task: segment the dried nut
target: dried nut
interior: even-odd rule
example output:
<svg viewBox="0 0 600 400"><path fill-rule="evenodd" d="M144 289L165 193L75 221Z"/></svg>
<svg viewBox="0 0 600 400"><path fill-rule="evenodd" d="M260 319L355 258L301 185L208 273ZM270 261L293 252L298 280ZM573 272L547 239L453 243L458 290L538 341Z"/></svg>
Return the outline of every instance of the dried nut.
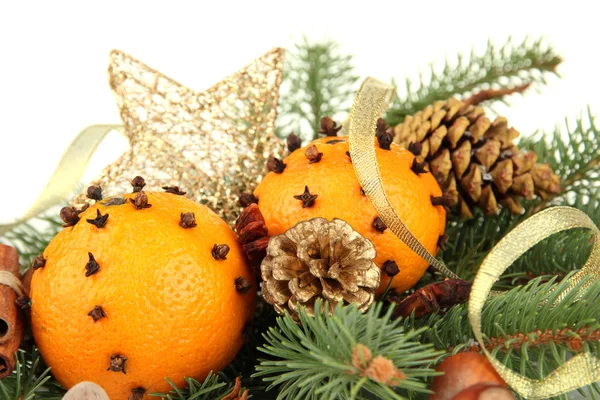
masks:
<svg viewBox="0 0 600 400"><path fill-rule="evenodd" d="M444 372L444 375L436 376L432 381L431 390L435 393L428 399L433 400L452 399L462 391L472 386L483 383L499 385L503 387L507 386L484 355L471 351L458 353L445 359L438 367L435 371Z"/></svg>
<svg viewBox="0 0 600 400"><path fill-rule="evenodd" d="M109 400L108 396L104 389L95 383L86 381L84 381L77 384L67 391L67 392L62 398L62 400Z"/></svg>

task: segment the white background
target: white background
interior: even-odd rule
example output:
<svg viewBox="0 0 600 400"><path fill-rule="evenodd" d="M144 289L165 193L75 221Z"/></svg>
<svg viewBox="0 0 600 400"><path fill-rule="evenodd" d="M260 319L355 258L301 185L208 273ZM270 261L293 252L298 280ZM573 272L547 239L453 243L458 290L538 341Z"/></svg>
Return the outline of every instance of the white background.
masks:
<svg viewBox="0 0 600 400"><path fill-rule="evenodd" d="M545 36L566 60L559 70L563 80L553 79L541 93L511 98L511 108L499 107L498 111L509 118L509 122L525 135L539 128L550 130L566 116L575 116L588 105L600 113L600 90L598 14L591 2L484 1L360 2L322 1L288 2L245 1L233 2L127 2L121 1L85 2L3 2L0 11L0 223L11 221L24 213L39 194L68 144L81 129L96 123L119 123L119 116L107 80L106 70L110 49L119 48L193 89L202 90L275 46L287 47L304 33L311 39L331 38L340 42L343 51L354 54L358 74L388 81L394 76L401 83L405 76L416 77L419 69L431 61L442 61L445 55L469 51L472 45L482 49L489 37L500 45L511 33L517 41L528 34ZM119 137L110 137L100 148L84 178L91 178L126 148L126 143Z"/></svg>

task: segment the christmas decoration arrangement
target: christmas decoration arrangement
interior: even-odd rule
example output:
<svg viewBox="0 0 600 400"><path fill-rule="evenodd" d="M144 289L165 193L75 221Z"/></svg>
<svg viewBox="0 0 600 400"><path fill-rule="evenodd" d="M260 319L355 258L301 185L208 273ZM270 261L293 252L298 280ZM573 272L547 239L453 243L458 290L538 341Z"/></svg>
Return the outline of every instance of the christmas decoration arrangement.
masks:
<svg viewBox="0 0 600 400"><path fill-rule="evenodd" d="M500 49L490 42L486 51L448 61L441 71L432 67L430 81L406 82L406 94L370 77L360 81L353 71L352 56L341 54L335 42L299 42L283 62L283 49L274 49L204 92L191 90L119 50L111 54L109 76L131 148L72 199L64 198L59 212L49 211L9 229L5 226L0 251L0 394L3 399L191 400L292 399L552 399L595 398L600 391L600 279L600 136L591 110L555 133L520 134L492 105L552 80L562 59L543 41L527 39L521 44L505 43ZM80 136L83 148L93 148L103 136L95 126ZM43 193L32 211L45 207L53 197ZM64 186L77 180L77 167L65 175ZM88 158L80 155L74 159L83 167Z"/></svg>

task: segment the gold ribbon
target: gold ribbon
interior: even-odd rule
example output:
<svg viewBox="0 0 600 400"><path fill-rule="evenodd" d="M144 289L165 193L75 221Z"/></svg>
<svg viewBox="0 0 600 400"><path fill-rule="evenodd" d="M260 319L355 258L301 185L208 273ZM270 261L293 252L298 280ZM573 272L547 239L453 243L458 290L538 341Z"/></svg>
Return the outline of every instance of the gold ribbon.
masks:
<svg viewBox="0 0 600 400"><path fill-rule="evenodd" d="M485 347L481 327L481 314L484 303L497 279L512 263L535 244L551 235L572 228L582 227L594 230L594 247L592 253L586 263L578 273L572 276L569 287L559 296L558 304L574 284L589 276L593 277L581 289L587 288L596 279L600 278L600 232L587 215L580 211L569 207L554 207L541 212L526 220L503 238L489 254L480 267L473 284L468 306L469 318L474 334L486 356L503 379L518 393L526 398L539 399L555 396L593 383L600 380L600 361L588 352L580 353L552 372L542 381L527 378L514 372L495 359ZM426 250L403 223L393 208L386 194L378 168L374 144L374 135L377 119L387 110L394 92L391 87L372 78L366 78L356 96L349 118L349 135L350 153L355 171L365 193L388 228L414 251L445 275L451 278L459 278Z"/></svg>
<svg viewBox="0 0 600 400"><path fill-rule="evenodd" d="M382 220L388 228L410 248L434 267L448 277L455 279L459 278L425 248L405 225L392 206L384 189L376 158L374 143L374 135L377 120L388 108L394 93L393 88L372 78L367 78L361 86L355 98L349 119L349 134L350 154L355 171L361 186Z"/></svg>
<svg viewBox="0 0 600 400"><path fill-rule="evenodd" d="M580 271L571 277L568 288L561 293L555 305L559 305L561 301L577 282L588 276L593 277L582 285L582 289L589 287L600 275L600 231L585 213L570 207L553 207L540 212L527 219L510 232L495 246L482 263L473 283L468 306L469 320L475 336L488 359L507 384L525 398L540 399L556 396L600 380L600 360L588 352L580 353L552 372L542 381L526 378L507 368L489 353L484 344L481 328L481 314L484 303L493 285L503 272L520 256L537 243L553 234L569 229L583 227L594 231L594 245L590 256Z"/></svg>
<svg viewBox="0 0 600 400"><path fill-rule="evenodd" d="M94 125L86 128L77 135L66 150L46 186L28 211L16 222L0 225L0 236L9 231L13 228L31 218L45 211L49 208L57 204L64 202L73 192L97 147L103 140L109 132L114 131L124 134L122 125Z"/></svg>

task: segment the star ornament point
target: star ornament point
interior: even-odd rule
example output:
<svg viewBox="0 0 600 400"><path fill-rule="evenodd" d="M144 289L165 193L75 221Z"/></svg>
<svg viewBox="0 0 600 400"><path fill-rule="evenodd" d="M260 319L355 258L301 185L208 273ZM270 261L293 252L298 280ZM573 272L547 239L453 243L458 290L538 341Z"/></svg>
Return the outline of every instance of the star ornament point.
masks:
<svg viewBox="0 0 600 400"><path fill-rule="evenodd" d="M125 133L130 143L130 149L101 173L92 183L102 187L108 196L130 192L130 179L141 174L147 181L146 191L160 191L163 186L180 187L186 196L215 210L228 222L233 223L239 214L238 198L241 193L253 190L261 177L268 157L282 155L284 148L282 141L275 136L275 123L283 66L283 49L275 48L204 91L195 91L179 83L122 51L114 50L110 53L109 84L115 94ZM73 201L73 205L92 202L81 193Z"/></svg>

